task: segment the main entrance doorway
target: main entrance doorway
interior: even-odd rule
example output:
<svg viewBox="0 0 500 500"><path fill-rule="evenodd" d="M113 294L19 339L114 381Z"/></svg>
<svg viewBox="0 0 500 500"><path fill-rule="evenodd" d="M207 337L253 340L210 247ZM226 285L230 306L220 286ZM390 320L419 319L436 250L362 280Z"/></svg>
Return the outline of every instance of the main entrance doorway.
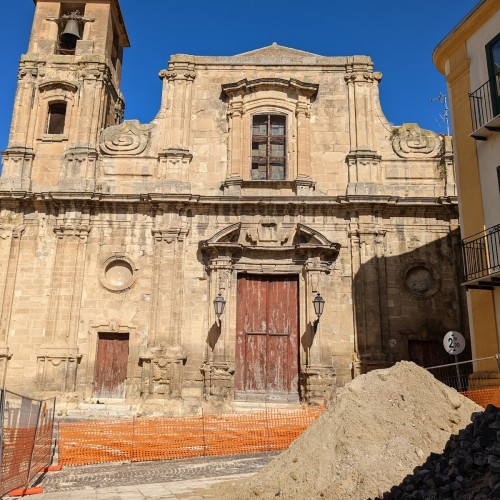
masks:
<svg viewBox="0 0 500 500"><path fill-rule="evenodd" d="M99 333L97 351L95 370L95 377L93 397L98 398L125 398L127 371L129 348L129 335L121 333Z"/></svg>
<svg viewBox="0 0 500 500"><path fill-rule="evenodd" d="M235 399L246 401L280 401L297 402L299 398L298 391L298 375L299 371L298 354L298 276L275 276L243 275L238 277L238 288L236 346Z"/></svg>

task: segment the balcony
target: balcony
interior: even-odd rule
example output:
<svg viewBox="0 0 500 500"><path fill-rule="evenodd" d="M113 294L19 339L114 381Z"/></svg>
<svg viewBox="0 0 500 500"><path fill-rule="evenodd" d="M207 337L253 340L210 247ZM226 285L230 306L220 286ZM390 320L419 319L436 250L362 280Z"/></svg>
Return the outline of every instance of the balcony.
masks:
<svg viewBox="0 0 500 500"><path fill-rule="evenodd" d="M493 77L476 90L469 95L473 128L474 132L470 136L477 140L487 140L488 136L496 132L500 132L500 71Z"/></svg>
<svg viewBox="0 0 500 500"><path fill-rule="evenodd" d="M500 224L463 239L461 243L463 258L465 285L467 289L474 289L493 290L495 286L500 286Z"/></svg>

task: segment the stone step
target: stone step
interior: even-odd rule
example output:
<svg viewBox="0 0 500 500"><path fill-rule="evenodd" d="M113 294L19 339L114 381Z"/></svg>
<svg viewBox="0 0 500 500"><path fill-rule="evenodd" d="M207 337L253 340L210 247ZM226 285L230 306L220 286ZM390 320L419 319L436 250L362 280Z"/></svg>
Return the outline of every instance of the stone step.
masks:
<svg viewBox="0 0 500 500"><path fill-rule="evenodd" d="M78 406L79 409L86 410L93 410L98 411L103 410L107 411L108 410L112 410L117 408L121 409L125 409L129 410L133 408L131 404L120 403L116 402L112 403L108 401L104 402L96 403L80 403Z"/></svg>
<svg viewBox="0 0 500 500"><path fill-rule="evenodd" d="M263 411L267 409L300 409L301 407L299 404L293 403L265 402L249 401L234 401L232 404L233 410L236 412L244 412Z"/></svg>

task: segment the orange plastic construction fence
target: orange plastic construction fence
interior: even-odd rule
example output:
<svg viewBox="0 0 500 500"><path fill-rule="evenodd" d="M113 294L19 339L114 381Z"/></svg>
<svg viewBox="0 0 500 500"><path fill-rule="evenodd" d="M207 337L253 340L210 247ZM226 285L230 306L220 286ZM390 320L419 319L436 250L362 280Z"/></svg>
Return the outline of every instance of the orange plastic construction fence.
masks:
<svg viewBox="0 0 500 500"><path fill-rule="evenodd" d="M243 454L286 449L325 409L321 407L305 407L295 410L270 410L254 413L207 415L192 417L178 417L132 418L113 420L63 422L59 423L59 457L62 464L67 466L119 461L137 461L158 460L215 455Z"/></svg>
<svg viewBox="0 0 500 500"><path fill-rule="evenodd" d="M484 408L490 404L500 408L500 388L496 388L476 389L462 392L462 394L478 404Z"/></svg>

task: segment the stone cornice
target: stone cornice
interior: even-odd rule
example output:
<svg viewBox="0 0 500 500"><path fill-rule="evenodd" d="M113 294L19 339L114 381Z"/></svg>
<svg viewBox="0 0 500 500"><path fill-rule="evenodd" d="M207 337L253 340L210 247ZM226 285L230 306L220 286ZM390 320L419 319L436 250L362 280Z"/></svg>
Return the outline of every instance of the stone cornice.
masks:
<svg viewBox="0 0 500 500"><path fill-rule="evenodd" d="M458 205L457 196L421 197L405 197L386 195L354 195L332 196L309 196L305 197L293 196L246 196L242 197L224 196L205 196L190 194L169 194L155 193L133 194L110 194L86 192L63 192L55 191L34 193L25 191L0 191L0 200L62 201L83 201L113 203L179 203L187 205L198 205L209 204L242 206L247 205L290 205L302 207L329 205L367 205L427 206Z"/></svg>
<svg viewBox="0 0 500 500"><path fill-rule="evenodd" d="M248 93L271 89L294 89L298 95L304 95L308 97L312 97L316 95L320 85L301 81L293 78L288 80L280 78L261 78L259 79L249 80L245 79L232 83L222 84L222 91L229 96L239 93Z"/></svg>

